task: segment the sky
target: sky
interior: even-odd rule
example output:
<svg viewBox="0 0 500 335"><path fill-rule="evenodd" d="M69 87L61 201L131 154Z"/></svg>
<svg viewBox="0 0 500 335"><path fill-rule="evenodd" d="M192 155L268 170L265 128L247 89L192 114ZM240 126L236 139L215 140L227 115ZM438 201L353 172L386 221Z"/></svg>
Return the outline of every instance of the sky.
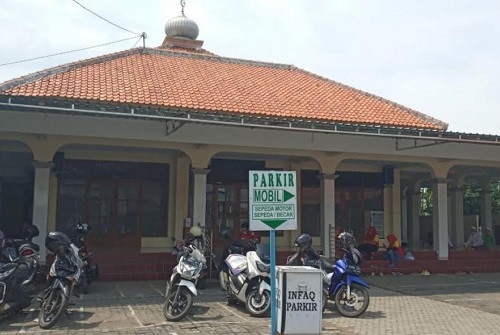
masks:
<svg viewBox="0 0 500 335"><path fill-rule="evenodd" d="M203 48L220 56L292 65L321 76L385 98L448 123L448 131L500 135L500 1L494 0L185 0L185 15L197 23L200 30L198 39L204 41ZM15 78L58 65L141 46L142 42L132 33L147 33L146 47L159 47L165 37L164 26L168 19L181 15L180 0L77 0L4 0L0 0L0 29L3 33L0 45L0 82ZM128 38L132 39L88 50L9 65L2 64L109 43ZM111 24L86 11L79 3L116 25Z"/></svg>

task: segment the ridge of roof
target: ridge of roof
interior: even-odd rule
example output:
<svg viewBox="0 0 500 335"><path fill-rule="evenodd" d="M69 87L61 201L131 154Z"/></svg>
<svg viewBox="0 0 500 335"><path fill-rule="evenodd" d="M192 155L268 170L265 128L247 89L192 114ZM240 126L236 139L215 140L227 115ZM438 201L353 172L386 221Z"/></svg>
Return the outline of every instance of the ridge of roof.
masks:
<svg viewBox="0 0 500 335"><path fill-rule="evenodd" d="M325 81L330 82L348 89L355 91L364 95L368 97L374 98L378 100L391 105L397 108L402 111L406 112L441 127L444 132L447 129L449 124L445 122L421 112L415 110L403 105L371 93L365 91L336 81L311 72L294 66L294 69L298 71Z"/></svg>
<svg viewBox="0 0 500 335"><path fill-rule="evenodd" d="M291 70L295 67L293 65L267 62L250 60L238 58L233 58L220 56L210 53L212 55L206 54L195 53L177 52L173 51L162 48L146 48L145 53L149 54L164 55L174 56L178 57L191 58L203 60L212 60L225 63L245 65L258 66L271 68L278 69L286 69Z"/></svg>

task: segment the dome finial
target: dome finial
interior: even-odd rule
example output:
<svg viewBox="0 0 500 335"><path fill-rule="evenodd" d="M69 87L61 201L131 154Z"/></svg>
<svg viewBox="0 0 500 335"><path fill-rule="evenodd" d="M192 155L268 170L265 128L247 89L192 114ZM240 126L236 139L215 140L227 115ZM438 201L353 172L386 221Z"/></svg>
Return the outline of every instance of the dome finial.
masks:
<svg viewBox="0 0 500 335"><path fill-rule="evenodd" d="M186 15L184 13L185 4L185 0L180 0L181 7L181 11L182 15Z"/></svg>
<svg viewBox="0 0 500 335"><path fill-rule="evenodd" d="M195 21L185 16L185 0L180 0L181 8L181 15L173 18L167 21L165 28L166 37L161 47L169 47L174 46L186 48L193 48L195 49L200 48L203 43L203 41L196 40L199 33L199 29Z"/></svg>

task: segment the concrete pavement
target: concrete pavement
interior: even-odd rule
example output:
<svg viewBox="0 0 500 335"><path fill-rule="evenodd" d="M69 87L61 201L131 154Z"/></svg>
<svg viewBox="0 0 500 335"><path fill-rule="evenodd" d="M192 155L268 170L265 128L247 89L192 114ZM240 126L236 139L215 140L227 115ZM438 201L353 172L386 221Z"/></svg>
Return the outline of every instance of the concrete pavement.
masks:
<svg viewBox="0 0 500 335"><path fill-rule="evenodd" d="M323 334L346 334L350 335L375 334L471 334L500 334L500 273L480 274L383 277L364 277L371 284L370 295L371 299L369 308L364 315L355 319L346 318L331 310L334 306L330 302L329 309L323 316ZM117 334L270 334L270 318L252 318L243 307L226 306L224 293L214 284L201 292L195 299L195 305L190 314L185 320L176 323L166 322L162 312L164 282L154 281L146 282L97 282L92 284L91 293L74 299L76 305L69 320L63 316L52 330L47 331L41 330L33 320L37 317L37 306L33 306L29 313L15 318L0 320L0 334L100 334L104 333Z"/></svg>

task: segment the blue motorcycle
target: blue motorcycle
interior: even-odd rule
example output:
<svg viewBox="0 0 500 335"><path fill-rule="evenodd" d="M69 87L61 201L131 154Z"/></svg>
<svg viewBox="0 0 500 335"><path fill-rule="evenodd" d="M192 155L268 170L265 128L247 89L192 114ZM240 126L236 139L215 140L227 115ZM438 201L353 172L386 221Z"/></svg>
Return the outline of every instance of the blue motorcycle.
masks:
<svg viewBox="0 0 500 335"><path fill-rule="evenodd" d="M287 265L304 266L311 266L323 270L323 310L327 308L326 300L331 300L335 301L335 307L340 314L347 317L357 317L364 313L368 307L369 303L368 284L360 277L362 256L360 252L354 246L356 241L352 235L346 232L342 232L338 237L342 246L344 256L333 263L327 258L318 254L312 247L312 238L307 234L301 234L296 240L294 245L300 248L296 253L287 259Z"/></svg>
<svg viewBox="0 0 500 335"><path fill-rule="evenodd" d="M362 258L360 252L351 245L349 249L343 248L344 254L344 258L336 260L333 272L326 274L329 283L328 294L329 299L334 300L337 311L342 315L348 317L357 317L364 313L368 307L369 301L368 285L360 276L361 270L360 265ZM327 268L323 257L321 256L323 269ZM341 233L340 235L345 234L349 233Z"/></svg>

